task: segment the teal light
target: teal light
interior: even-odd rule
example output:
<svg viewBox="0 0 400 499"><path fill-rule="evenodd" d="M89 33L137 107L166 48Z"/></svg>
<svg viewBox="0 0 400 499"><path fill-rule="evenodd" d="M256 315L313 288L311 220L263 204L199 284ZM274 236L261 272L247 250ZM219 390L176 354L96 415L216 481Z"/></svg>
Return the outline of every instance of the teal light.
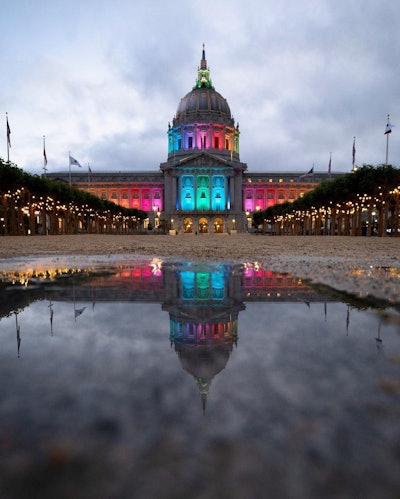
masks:
<svg viewBox="0 0 400 499"><path fill-rule="evenodd" d="M181 198L180 202L182 210L186 211L190 211L194 210L195 206L194 182L194 176L190 175L183 175L181 181Z"/></svg>
<svg viewBox="0 0 400 499"><path fill-rule="evenodd" d="M214 271L211 275L212 297L213 300L223 300L225 296L225 277L223 273L222 272L218 273Z"/></svg>
<svg viewBox="0 0 400 499"><path fill-rule="evenodd" d="M226 202L225 197L225 177L221 175L216 175L212 177L212 210L217 211L224 210Z"/></svg>
<svg viewBox="0 0 400 499"><path fill-rule="evenodd" d="M198 210L210 210L210 181L209 176L202 175L197 177L196 205Z"/></svg>
<svg viewBox="0 0 400 499"><path fill-rule="evenodd" d="M196 295L199 300L206 300L210 299L210 273L208 272L198 272L196 275Z"/></svg>
<svg viewBox="0 0 400 499"><path fill-rule="evenodd" d="M187 271L185 271L180 273L182 288L182 296L183 300L193 300L195 297L195 272Z"/></svg>

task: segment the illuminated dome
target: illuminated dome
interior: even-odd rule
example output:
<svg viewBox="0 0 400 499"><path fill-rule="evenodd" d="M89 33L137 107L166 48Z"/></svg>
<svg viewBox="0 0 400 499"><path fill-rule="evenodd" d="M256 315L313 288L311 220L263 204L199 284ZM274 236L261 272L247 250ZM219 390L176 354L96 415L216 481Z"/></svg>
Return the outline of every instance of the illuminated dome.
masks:
<svg viewBox="0 0 400 499"><path fill-rule="evenodd" d="M200 88L195 88L184 97L180 101L173 124L175 125L186 124L196 122L210 121L229 125L233 126L234 122L232 118L229 106L226 100L213 87L209 88L202 87Z"/></svg>
<svg viewBox="0 0 400 499"><path fill-rule="evenodd" d="M236 165L240 161L239 154L239 125L234 122L227 100L219 93L215 89L212 83L203 45L202 56L197 72L197 77L194 87L181 99L172 123L168 123L168 167L184 159L187 161L190 155L195 156L205 153L210 154L225 161L229 161L231 166L234 161Z"/></svg>
<svg viewBox="0 0 400 499"><path fill-rule="evenodd" d="M210 71L207 67L207 62L205 58L205 50L203 45L202 57L198 71L198 76L195 85L191 91L182 98L178 106L175 117L173 121L173 126L203 122L210 122L232 126L234 123L227 100L213 88L210 76Z"/></svg>

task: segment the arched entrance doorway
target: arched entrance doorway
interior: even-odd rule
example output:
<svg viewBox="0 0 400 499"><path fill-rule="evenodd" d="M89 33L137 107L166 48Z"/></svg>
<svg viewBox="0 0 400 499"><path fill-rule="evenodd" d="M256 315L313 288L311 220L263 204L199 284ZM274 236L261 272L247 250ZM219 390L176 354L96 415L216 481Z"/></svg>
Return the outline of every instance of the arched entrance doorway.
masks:
<svg viewBox="0 0 400 499"><path fill-rule="evenodd" d="M201 217L198 224L199 226L199 233L208 233L208 221L205 217Z"/></svg>
<svg viewBox="0 0 400 499"><path fill-rule="evenodd" d="M219 218L215 218L214 223L214 232L217 233L223 233L223 221L222 219L218 217Z"/></svg>
<svg viewBox="0 0 400 499"><path fill-rule="evenodd" d="M192 233L193 231L193 222L191 218L189 217L188 217L184 219L183 222L184 233Z"/></svg>

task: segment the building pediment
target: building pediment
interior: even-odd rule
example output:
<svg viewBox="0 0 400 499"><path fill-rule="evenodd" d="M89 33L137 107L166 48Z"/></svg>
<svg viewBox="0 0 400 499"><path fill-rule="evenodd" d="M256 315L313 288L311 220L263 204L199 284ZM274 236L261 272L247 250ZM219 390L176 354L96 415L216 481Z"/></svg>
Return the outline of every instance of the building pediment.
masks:
<svg viewBox="0 0 400 499"><path fill-rule="evenodd" d="M206 152L202 152L184 157L175 163L175 167L189 167L196 166L194 167L217 166L226 167L231 165L230 162L216 155L211 154Z"/></svg>

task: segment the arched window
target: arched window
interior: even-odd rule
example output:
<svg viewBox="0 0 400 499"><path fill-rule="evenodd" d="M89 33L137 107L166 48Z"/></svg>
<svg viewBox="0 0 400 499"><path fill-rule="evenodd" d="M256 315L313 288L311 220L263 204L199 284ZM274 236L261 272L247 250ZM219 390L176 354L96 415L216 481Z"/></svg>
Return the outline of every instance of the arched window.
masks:
<svg viewBox="0 0 400 499"><path fill-rule="evenodd" d="M206 175L199 175L197 178L196 201L196 206L198 210L210 210L210 177Z"/></svg>
<svg viewBox="0 0 400 499"><path fill-rule="evenodd" d="M212 210L216 211L220 211L226 209L225 190L225 177L221 175L216 175L212 177Z"/></svg>
<svg viewBox="0 0 400 499"><path fill-rule="evenodd" d="M199 232L202 233L208 233L208 221L205 217L201 217L199 221Z"/></svg>
<svg viewBox="0 0 400 499"><path fill-rule="evenodd" d="M191 218L189 217L188 217L183 220L183 224L184 232L187 233L192 233L193 231L193 222Z"/></svg>
<svg viewBox="0 0 400 499"><path fill-rule="evenodd" d="M180 205L182 210L194 210L195 205L194 204L194 177L191 175L183 175L181 181Z"/></svg>
<svg viewBox="0 0 400 499"><path fill-rule="evenodd" d="M224 227L222 218L218 217L214 219L214 232L217 233L223 233L223 231Z"/></svg>

